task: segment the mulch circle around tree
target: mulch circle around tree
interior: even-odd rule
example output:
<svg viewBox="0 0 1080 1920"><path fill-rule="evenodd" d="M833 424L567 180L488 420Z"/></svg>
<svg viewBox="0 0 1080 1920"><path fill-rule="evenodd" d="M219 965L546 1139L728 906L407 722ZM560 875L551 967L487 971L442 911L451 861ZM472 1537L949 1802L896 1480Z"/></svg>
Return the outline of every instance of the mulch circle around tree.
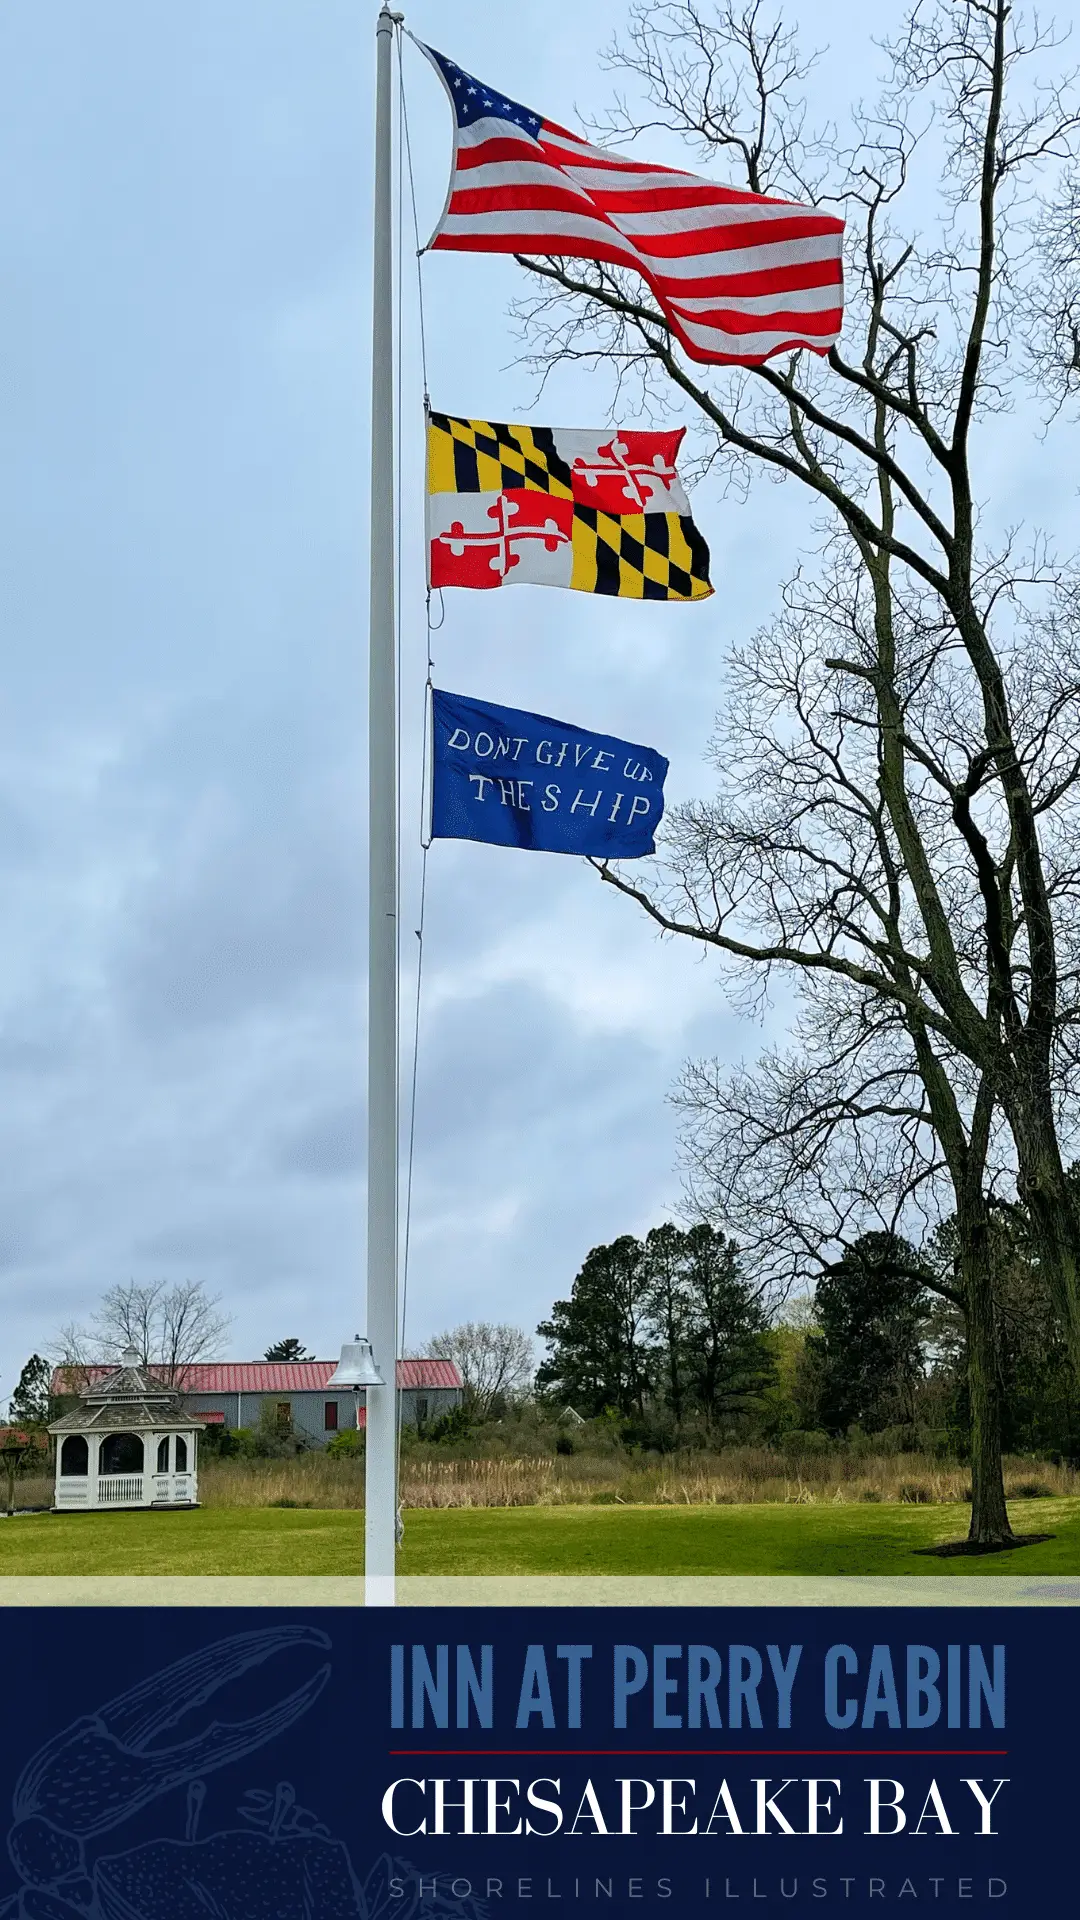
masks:
<svg viewBox="0 0 1080 1920"><path fill-rule="evenodd" d="M913 1550L916 1554L923 1556L948 1558L955 1557L974 1557L1009 1552L1051 1540L1057 1536L1042 1533L1019 1536L1008 1542L993 1544L975 1543L967 1541L947 1543L943 1545Z"/></svg>

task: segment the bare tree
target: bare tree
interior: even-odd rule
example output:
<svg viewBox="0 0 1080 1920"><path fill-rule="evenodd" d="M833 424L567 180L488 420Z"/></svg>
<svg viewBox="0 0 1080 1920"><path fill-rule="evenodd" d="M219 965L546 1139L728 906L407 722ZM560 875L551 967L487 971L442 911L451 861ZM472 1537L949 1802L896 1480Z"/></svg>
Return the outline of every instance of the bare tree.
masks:
<svg viewBox="0 0 1080 1920"><path fill-rule="evenodd" d="M981 1543L1007 1542L1012 1536L1005 1499L1001 1440L1003 1403L997 1318L994 1212L1011 1186L1009 1142L983 1082L975 1084L963 1060L947 1063L955 1101L950 1161L938 1139L918 1056L894 1010L869 993L859 1002L828 980L812 983L788 1048L769 1052L751 1069L704 1060L687 1066L676 1097L687 1118L682 1144L694 1205L708 1204L731 1225L761 1273L781 1292L804 1289L871 1235L884 1235L894 1244L898 1266L905 1243L920 1243L963 1202L966 1260L911 1266L911 1285L928 1288L961 1313L965 1324L972 1434L972 1539ZM966 1171L959 1194L952 1173L958 1159Z"/></svg>
<svg viewBox="0 0 1080 1920"><path fill-rule="evenodd" d="M891 79L873 113L858 113L849 150L832 159L804 137L802 109L790 94L803 69L790 34L767 22L761 2L707 13L691 0L641 0L610 60L650 102L651 113L620 101L607 130L625 136L662 123L726 166L739 159L753 190L843 202L848 218L846 346L705 379L683 361L659 310L626 274L580 262L521 260L548 287L519 311L540 371L568 357L605 366L696 412L705 462L745 487L757 473L802 486L821 509L820 557L788 584L778 622L735 653L716 748L718 796L674 812L651 886L605 864L601 878L635 901L662 930L706 943L725 957L735 990L753 1000L780 971L814 1004L820 982L853 1020L881 1021L906 1064L900 1126L925 1128L956 1203L963 1294L974 1347L992 1302L985 1180L996 1114L1005 1117L1018 1192L1038 1238L1041 1261L1080 1368L1080 1231L1064 1172L1061 1130L1074 1120L1069 1082L1080 1014L1080 593L1076 573L1053 563L1041 543L982 536L975 477L980 423L1010 401L1009 318L1024 297L1025 198L1039 169L1068 162L1079 122L1064 82L1050 70L1054 41L1001 0L924 0L890 47ZM905 226L905 194L921 165L942 194L940 223L927 238ZM986 1476L971 1519L975 1541L1008 1540L1008 1519ZM974 1409L978 1449L992 1450L993 1408Z"/></svg>
<svg viewBox="0 0 1080 1920"><path fill-rule="evenodd" d="M1057 184L1057 190L1047 202L1036 230L1037 257L1041 270L1041 284L1026 309L1026 333L1034 367L1058 408L1080 394L1080 171L1070 170Z"/></svg>
<svg viewBox="0 0 1080 1920"><path fill-rule="evenodd" d="M78 1391L90 1369L105 1364L115 1364L124 1350L135 1349L144 1365L153 1366L156 1376L182 1391L192 1366L218 1352L231 1324L231 1316L220 1312L220 1296L209 1296L201 1282L128 1282L108 1288L92 1316L89 1328L71 1324L61 1329L57 1342L59 1364L66 1369L72 1391Z"/></svg>
<svg viewBox="0 0 1080 1920"><path fill-rule="evenodd" d="M504 1323L469 1322L432 1337L422 1350L424 1356L452 1360L457 1366L464 1384L466 1405L480 1417L488 1417L497 1401L512 1398L531 1385L534 1367L534 1351L531 1339L518 1327Z"/></svg>

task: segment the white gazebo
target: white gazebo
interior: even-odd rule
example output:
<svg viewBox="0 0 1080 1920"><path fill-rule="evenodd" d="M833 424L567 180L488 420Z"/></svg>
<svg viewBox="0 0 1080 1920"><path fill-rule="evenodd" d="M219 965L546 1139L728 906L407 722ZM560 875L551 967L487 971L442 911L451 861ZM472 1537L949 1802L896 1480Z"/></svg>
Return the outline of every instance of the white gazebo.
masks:
<svg viewBox="0 0 1080 1920"><path fill-rule="evenodd" d="M119 1367L88 1387L76 1408L48 1426L56 1442L55 1512L148 1507L194 1507L197 1503L197 1439L207 1422L187 1410L174 1389L154 1379L135 1350L123 1354Z"/></svg>

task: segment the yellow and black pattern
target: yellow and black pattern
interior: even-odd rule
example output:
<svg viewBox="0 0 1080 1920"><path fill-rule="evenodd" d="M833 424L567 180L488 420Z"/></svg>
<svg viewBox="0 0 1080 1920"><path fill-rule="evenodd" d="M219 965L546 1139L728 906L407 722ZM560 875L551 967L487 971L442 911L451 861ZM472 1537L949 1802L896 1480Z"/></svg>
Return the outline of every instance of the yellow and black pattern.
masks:
<svg viewBox="0 0 1080 1920"><path fill-rule="evenodd" d="M574 509L572 587L580 591L653 601L692 601L711 596L709 548L690 515L659 512L614 516L578 502ZM563 499L575 499L570 467L557 450L552 429L469 419L432 412L428 415L427 484L429 495L535 491Z"/></svg>
<svg viewBox="0 0 1080 1920"><path fill-rule="evenodd" d="M433 412L428 415L428 494L525 490L541 492L565 499L573 497L570 469L557 452L551 429L473 420Z"/></svg>
<svg viewBox="0 0 1080 1920"><path fill-rule="evenodd" d="M666 512L614 517L579 504L574 514L572 587L582 591L649 600L684 601L706 598L714 592L709 580L709 549L691 517Z"/></svg>

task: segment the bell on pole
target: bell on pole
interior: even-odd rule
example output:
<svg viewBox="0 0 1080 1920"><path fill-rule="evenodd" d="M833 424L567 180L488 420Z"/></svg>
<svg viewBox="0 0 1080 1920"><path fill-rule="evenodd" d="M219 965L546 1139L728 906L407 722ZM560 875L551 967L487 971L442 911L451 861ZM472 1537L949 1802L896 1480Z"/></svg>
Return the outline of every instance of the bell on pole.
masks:
<svg viewBox="0 0 1080 1920"><path fill-rule="evenodd" d="M368 1339L357 1334L352 1342L347 1342L342 1345L340 1358L337 1367L326 1383L326 1388L347 1389L353 1390L371 1386L382 1386L386 1384L375 1360L371 1344Z"/></svg>

